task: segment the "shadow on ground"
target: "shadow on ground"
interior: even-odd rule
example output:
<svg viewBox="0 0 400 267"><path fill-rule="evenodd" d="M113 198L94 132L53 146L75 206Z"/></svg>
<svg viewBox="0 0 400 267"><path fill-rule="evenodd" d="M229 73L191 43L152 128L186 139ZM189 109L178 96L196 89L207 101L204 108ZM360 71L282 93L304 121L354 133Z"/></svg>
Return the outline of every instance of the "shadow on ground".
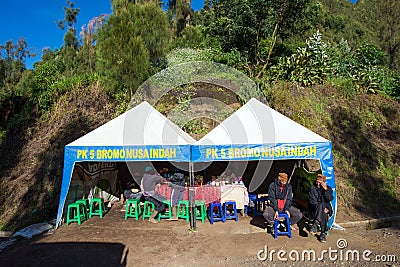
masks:
<svg viewBox="0 0 400 267"><path fill-rule="evenodd" d="M17 245L11 249L8 249L0 254L0 261L3 266L88 266L126 266L129 249L125 250L125 245L118 243L106 243L84 242L61 242L59 243L37 243L31 244L29 247L25 246L22 250L22 247Z"/></svg>

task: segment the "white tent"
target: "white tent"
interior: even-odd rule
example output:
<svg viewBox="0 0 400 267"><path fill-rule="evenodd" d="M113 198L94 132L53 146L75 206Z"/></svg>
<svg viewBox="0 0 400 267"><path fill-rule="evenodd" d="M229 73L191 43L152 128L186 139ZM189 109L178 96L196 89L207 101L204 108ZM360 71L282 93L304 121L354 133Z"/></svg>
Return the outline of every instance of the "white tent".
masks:
<svg viewBox="0 0 400 267"><path fill-rule="evenodd" d="M192 145L191 155L191 159L193 163L223 161L247 161L270 162L270 167L273 161L316 159L320 161L322 173L327 177L327 183L334 191L334 199L332 204L334 208L334 213L329 223L329 227L333 224L336 213L336 190L334 176L332 154L332 146L331 142L308 129L257 100L253 98L214 129L197 142ZM255 170L249 187L259 186L264 182L267 173L262 173L271 169L263 167ZM255 179L256 176L261 179Z"/></svg>
<svg viewBox="0 0 400 267"><path fill-rule="evenodd" d="M78 162L104 162L159 161L186 162L190 162L190 144L196 142L193 138L184 132L176 125L169 120L155 109L148 102L143 102L135 107L71 143L65 146L64 159L64 165L60 199L57 218L57 226L60 225L75 163Z"/></svg>

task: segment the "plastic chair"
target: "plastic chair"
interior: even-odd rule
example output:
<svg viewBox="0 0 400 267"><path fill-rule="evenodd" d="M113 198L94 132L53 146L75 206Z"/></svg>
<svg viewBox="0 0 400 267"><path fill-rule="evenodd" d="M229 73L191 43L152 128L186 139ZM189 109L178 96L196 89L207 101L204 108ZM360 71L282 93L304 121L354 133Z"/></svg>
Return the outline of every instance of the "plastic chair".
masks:
<svg viewBox="0 0 400 267"><path fill-rule="evenodd" d="M278 235L288 235L290 239L292 236L290 224L290 219L287 213L283 212L279 212L278 215L279 216L275 219L273 227L274 227L274 238L277 239ZM279 225L281 221L280 220L280 219L284 219L283 223L285 224L286 230L287 231L281 231Z"/></svg>
<svg viewBox="0 0 400 267"><path fill-rule="evenodd" d="M78 222L78 225L82 225L81 224L86 218L84 214L83 207L81 204L77 203L72 203L68 205L68 209L67 213L66 224L67 225L72 222Z"/></svg>
<svg viewBox="0 0 400 267"><path fill-rule="evenodd" d="M223 211L222 204L218 202L213 202L209 204L208 216L209 218L210 224L212 224L217 221L222 221L224 224L226 221Z"/></svg>
<svg viewBox="0 0 400 267"><path fill-rule="evenodd" d="M101 216L99 217L102 218L105 211L104 199L102 198L92 198L90 202L89 209L89 218L90 218L95 215Z"/></svg>
<svg viewBox="0 0 400 267"><path fill-rule="evenodd" d="M145 220L146 218L150 218L150 217L152 213L155 209L155 207L154 203L149 201L145 201L144 203L142 219Z"/></svg>
<svg viewBox="0 0 400 267"><path fill-rule="evenodd" d="M162 219L168 219L172 217L171 202L168 200L164 200L163 203L164 203L166 207L164 211L160 213L158 217L158 221L160 221Z"/></svg>
<svg viewBox="0 0 400 267"><path fill-rule="evenodd" d="M207 216L207 212L206 203L202 201L197 200L195 201L196 213L196 220L201 220L203 224Z"/></svg>
<svg viewBox="0 0 400 267"><path fill-rule="evenodd" d="M236 223L238 220L238 216L236 206L236 202L231 200L227 201L225 201L223 205L223 214L225 218L225 220L230 219L235 219ZM232 213L228 213L229 209L228 210L229 206L232 206Z"/></svg>
<svg viewBox="0 0 400 267"><path fill-rule="evenodd" d="M177 210L177 214L178 218L182 218L186 220L186 222L189 222L189 201L185 200L180 200L178 203Z"/></svg>
<svg viewBox="0 0 400 267"><path fill-rule="evenodd" d="M140 200L138 199L128 199L126 203L125 219L126 221L128 217L132 217L138 220L141 213L140 202Z"/></svg>

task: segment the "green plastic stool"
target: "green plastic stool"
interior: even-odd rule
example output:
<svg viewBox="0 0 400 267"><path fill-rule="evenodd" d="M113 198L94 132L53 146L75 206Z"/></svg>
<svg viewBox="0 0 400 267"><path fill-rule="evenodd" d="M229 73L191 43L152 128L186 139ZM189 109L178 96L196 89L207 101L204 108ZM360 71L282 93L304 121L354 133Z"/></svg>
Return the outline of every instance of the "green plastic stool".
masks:
<svg viewBox="0 0 400 267"><path fill-rule="evenodd" d="M186 219L187 222L189 222L189 201L185 200L181 200L178 202L177 211L178 218L181 218Z"/></svg>
<svg viewBox="0 0 400 267"><path fill-rule="evenodd" d="M206 203L202 201L197 200L195 201L196 213L196 220L201 220L203 224L207 216L207 212Z"/></svg>
<svg viewBox="0 0 400 267"><path fill-rule="evenodd" d="M150 218L150 217L152 213L155 209L155 207L154 203L153 203L149 201L145 201L144 204L142 219Z"/></svg>
<svg viewBox="0 0 400 267"><path fill-rule="evenodd" d="M160 221L162 219L168 219L172 217L171 202L168 200L164 200L163 202L166 206L166 207L165 211L161 212L158 217L158 221Z"/></svg>
<svg viewBox="0 0 400 267"><path fill-rule="evenodd" d="M81 209L83 210L83 215L84 213L85 217L86 220L89 219L89 200L85 199L79 199L74 203L81 205Z"/></svg>
<svg viewBox="0 0 400 267"><path fill-rule="evenodd" d="M89 218L90 218L95 215L101 216L99 217L102 218L104 213L105 213L105 207L103 198L92 198L90 202L89 214Z"/></svg>
<svg viewBox="0 0 400 267"><path fill-rule="evenodd" d="M83 207L81 204L77 203L72 203L68 205L68 210L67 214L66 225L68 226L69 223L74 222L78 222L78 225L81 225L82 221L84 221L86 218L84 214Z"/></svg>
<svg viewBox="0 0 400 267"><path fill-rule="evenodd" d="M79 199L76 201L74 202L82 205L83 205L85 209L86 215L86 219L89 219L89 199L85 198L81 198L83 199Z"/></svg>
<svg viewBox="0 0 400 267"><path fill-rule="evenodd" d="M128 199L126 203L126 210L125 215L125 219L126 221L128 217L132 217L138 220L141 213L140 202L140 200L138 199Z"/></svg>

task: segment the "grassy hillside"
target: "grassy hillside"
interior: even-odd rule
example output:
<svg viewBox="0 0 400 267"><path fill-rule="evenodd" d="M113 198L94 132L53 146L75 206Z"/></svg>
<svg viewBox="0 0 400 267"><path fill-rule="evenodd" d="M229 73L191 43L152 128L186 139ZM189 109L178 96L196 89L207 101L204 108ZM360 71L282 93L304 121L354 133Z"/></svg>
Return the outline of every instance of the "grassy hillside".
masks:
<svg viewBox="0 0 400 267"><path fill-rule="evenodd" d="M363 94L329 86L306 88L286 83L282 83L263 89L271 106L287 116L332 141L334 152L335 173L338 191L338 222L366 217L382 217L399 213L400 207L399 187L400 167L400 104L382 95ZM95 85L88 88L75 88L57 101L47 118L39 120L33 110L29 116L15 116L0 144L0 153L2 160L0 164L0 230L16 230L33 223L46 221L55 218L59 199L63 162L63 148L67 144L111 119L115 111L115 106L99 86ZM186 128L196 131L193 135L204 134L199 127ZM221 90L213 91L206 87L207 95L217 95ZM207 123L208 131L213 123ZM158 105L159 109L166 106Z"/></svg>
<svg viewBox="0 0 400 267"><path fill-rule="evenodd" d="M335 172L338 195L338 214L337 221L341 221L369 217L375 217L389 216L399 213L400 203L400 190L399 186L400 172L400 106L398 102L378 94L367 94L331 86L322 86L311 88L304 88L294 85L283 84L266 90L266 94L272 107L331 141L333 146Z"/></svg>
<svg viewBox="0 0 400 267"><path fill-rule="evenodd" d="M19 119L15 118L2 140L0 146L0 153L2 160L0 164L0 229L16 230L33 223L41 222L55 218L58 206L62 174L64 146L111 119L113 108L107 95L95 85L88 88L76 88L59 99L52 109L47 119L39 120L34 110L29 114L21 115Z"/></svg>

